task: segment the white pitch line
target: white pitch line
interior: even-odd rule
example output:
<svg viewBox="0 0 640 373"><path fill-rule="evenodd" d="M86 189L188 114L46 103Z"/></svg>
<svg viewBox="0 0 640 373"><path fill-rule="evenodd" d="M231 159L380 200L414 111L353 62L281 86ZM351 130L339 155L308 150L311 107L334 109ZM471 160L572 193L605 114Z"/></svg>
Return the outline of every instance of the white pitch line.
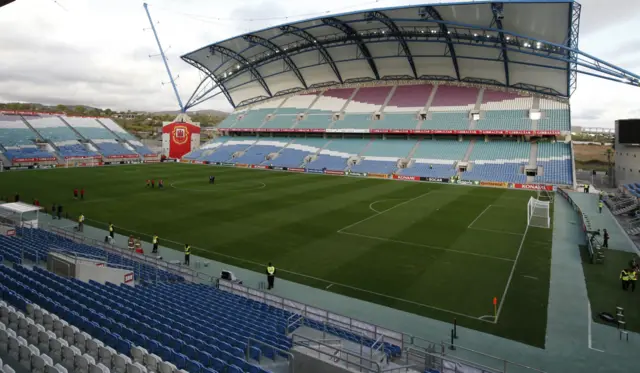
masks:
<svg viewBox="0 0 640 373"><path fill-rule="evenodd" d="M405 201L391 207L387 209L381 211L368 217L349 225L338 230L337 233L342 233L342 231L355 226L382 214L403 205L418 199L430 193L432 191L428 191L428 192L421 195Z"/></svg>
<svg viewBox="0 0 640 373"><path fill-rule="evenodd" d="M512 232L503 231L487 229L482 228L468 227L467 229L490 232L494 233L498 233L511 235L522 236L522 233L518 233Z"/></svg>
<svg viewBox="0 0 640 373"><path fill-rule="evenodd" d="M522 277L531 279L535 280L539 280L538 278L533 276L523 275Z"/></svg>
<svg viewBox="0 0 640 373"><path fill-rule="evenodd" d="M374 205L380 202L390 201L395 200L405 200L403 199L397 198L399 199L389 199L377 200L373 202L369 205L369 209L375 212L375 213L379 213L381 212L373 208Z"/></svg>
<svg viewBox="0 0 640 373"><path fill-rule="evenodd" d="M325 287L325 290L327 290L334 284L333 283L329 284L329 285Z"/></svg>
<svg viewBox="0 0 640 373"><path fill-rule="evenodd" d="M471 228L471 227L488 209L493 205L488 205L473 221L469 224L467 228Z"/></svg>
<svg viewBox="0 0 640 373"><path fill-rule="evenodd" d="M604 350L598 349L592 347L592 313L590 305L590 303L587 299L587 309L588 321L587 319L588 325L588 348L595 351L601 352L605 352Z"/></svg>
<svg viewBox="0 0 640 373"><path fill-rule="evenodd" d="M487 255L469 252L433 246L411 242L384 238L359 234L355 233L341 231L337 233L355 236L369 239L402 244L410 246L422 247L442 251L481 257L498 260L513 262L515 260L511 259L505 258Z"/></svg>
<svg viewBox="0 0 640 373"><path fill-rule="evenodd" d="M501 311L503 305L515 271L519 257L521 253L522 249L529 227L528 224L522 236L522 237L517 253L516 257L513 264L508 280L497 310L496 315L494 322L497 324Z"/></svg>

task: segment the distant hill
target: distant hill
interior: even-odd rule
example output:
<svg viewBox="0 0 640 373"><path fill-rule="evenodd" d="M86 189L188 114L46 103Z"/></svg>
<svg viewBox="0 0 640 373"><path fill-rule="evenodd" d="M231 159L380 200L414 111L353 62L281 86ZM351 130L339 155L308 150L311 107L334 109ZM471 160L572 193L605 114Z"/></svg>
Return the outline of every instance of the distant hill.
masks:
<svg viewBox="0 0 640 373"><path fill-rule="evenodd" d="M221 117L226 117L231 113L222 111L214 110L200 110L198 111L191 111L186 113L191 116L198 115L216 116ZM162 111L158 112L154 112L154 114L163 115L178 115L180 111Z"/></svg>

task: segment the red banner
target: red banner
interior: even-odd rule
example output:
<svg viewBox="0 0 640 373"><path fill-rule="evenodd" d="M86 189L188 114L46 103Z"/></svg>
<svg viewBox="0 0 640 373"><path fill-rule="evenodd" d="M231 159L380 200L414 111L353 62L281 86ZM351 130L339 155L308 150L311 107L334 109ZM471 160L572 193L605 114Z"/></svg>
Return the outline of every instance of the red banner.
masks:
<svg viewBox="0 0 640 373"><path fill-rule="evenodd" d="M159 154L144 154L143 157L146 158L150 158L159 157Z"/></svg>
<svg viewBox="0 0 640 373"><path fill-rule="evenodd" d="M140 156L136 154L122 154L120 155L111 155L106 157L109 159L119 159L124 158L128 159L137 158Z"/></svg>
<svg viewBox="0 0 640 373"><path fill-rule="evenodd" d="M442 130L418 129L414 130L408 129L357 129L357 133L386 134L400 134L411 135L430 134L453 135L532 135L543 136L560 135L561 131L557 130L468 130ZM231 132L294 132L317 133L336 132L326 129L288 128L278 128L274 129L270 128L227 128L223 130ZM346 129L341 132L350 132Z"/></svg>
<svg viewBox="0 0 640 373"><path fill-rule="evenodd" d="M200 127L190 123L171 123L163 127L163 134L169 134L169 158L181 158L192 150L192 135L200 132Z"/></svg>
<svg viewBox="0 0 640 373"><path fill-rule="evenodd" d="M268 166L260 165L251 165L251 168L256 169L266 169L270 168Z"/></svg>
<svg viewBox="0 0 640 373"><path fill-rule="evenodd" d="M513 184L513 188L517 189L534 190L540 190L553 191L554 189L555 188L551 185L537 184Z"/></svg>
<svg viewBox="0 0 640 373"><path fill-rule="evenodd" d="M247 168L250 166L247 164L236 164L236 167L243 168Z"/></svg>
<svg viewBox="0 0 640 373"><path fill-rule="evenodd" d="M134 274L132 271L131 273L125 274L124 277L124 283L129 283L133 281L134 281Z"/></svg>
<svg viewBox="0 0 640 373"><path fill-rule="evenodd" d="M393 179L400 180L419 181L420 181L420 177L414 176L410 176L398 175L394 174L393 177Z"/></svg>
<svg viewBox="0 0 640 373"><path fill-rule="evenodd" d="M305 169L303 168L288 168L288 171L293 172L305 172Z"/></svg>
<svg viewBox="0 0 640 373"><path fill-rule="evenodd" d="M56 158L54 157L44 157L40 158L11 158L12 162L22 163L27 162L39 162L52 161L56 161Z"/></svg>
<svg viewBox="0 0 640 373"><path fill-rule="evenodd" d="M345 174L344 171L339 171L325 170L324 173L330 175L343 175Z"/></svg>

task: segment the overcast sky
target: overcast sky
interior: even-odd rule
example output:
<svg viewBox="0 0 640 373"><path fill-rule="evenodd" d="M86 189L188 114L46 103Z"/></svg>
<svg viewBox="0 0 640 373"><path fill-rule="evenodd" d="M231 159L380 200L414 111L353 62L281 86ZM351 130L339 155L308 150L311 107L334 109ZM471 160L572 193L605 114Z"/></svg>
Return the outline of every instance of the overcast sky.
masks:
<svg viewBox="0 0 640 373"><path fill-rule="evenodd" d="M168 80L160 58L148 58L158 52L149 26L141 1L135 0L19 0L0 9L0 102L16 101L52 104L83 104L116 110L176 110L177 104L170 86L165 84ZM150 8L163 44L168 51L168 61L175 75L179 75L178 86L182 98L186 100L198 82L198 72L180 59L180 55L216 41L269 26L323 14L370 8L425 3L429 1L401 0L332 0L310 1L274 0L149 0ZM640 0L583 0L580 50L640 74L640 36L636 30L640 20ZM640 116L640 89L584 76L580 76L577 91L572 98L573 124L587 126L612 126L615 119ZM195 110L212 109L230 111L231 107L222 95L199 106Z"/></svg>

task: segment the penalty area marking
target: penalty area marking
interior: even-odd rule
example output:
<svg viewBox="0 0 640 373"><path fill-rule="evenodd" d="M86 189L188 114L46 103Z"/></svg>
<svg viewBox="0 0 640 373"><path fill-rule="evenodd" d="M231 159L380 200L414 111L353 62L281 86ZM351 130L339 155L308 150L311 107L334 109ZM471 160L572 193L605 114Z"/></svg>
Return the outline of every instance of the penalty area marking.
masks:
<svg viewBox="0 0 640 373"><path fill-rule="evenodd" d="M266 188L267 185L263 182L257 182L258 186L257 187L245 188L225 189L219 190L211 189L209 190L201 189L182 188L174 186L182 182L175 182L170 184L170 187L177 190L182 190L196 192L206 192L204 193L213 192L229 192L240 191L238 192L249 191L258 190Z"/></svg>
<svg viewBox="0 0 640 373"><path fill-rule="evenodd" d="M397 198L393 199L389 199L377 200L373 202L369 205L369 209L378 214L382 213L381 212L372 207L374 206L374 205L381 202L397 200L404 200L406 199Z"/></svg>

